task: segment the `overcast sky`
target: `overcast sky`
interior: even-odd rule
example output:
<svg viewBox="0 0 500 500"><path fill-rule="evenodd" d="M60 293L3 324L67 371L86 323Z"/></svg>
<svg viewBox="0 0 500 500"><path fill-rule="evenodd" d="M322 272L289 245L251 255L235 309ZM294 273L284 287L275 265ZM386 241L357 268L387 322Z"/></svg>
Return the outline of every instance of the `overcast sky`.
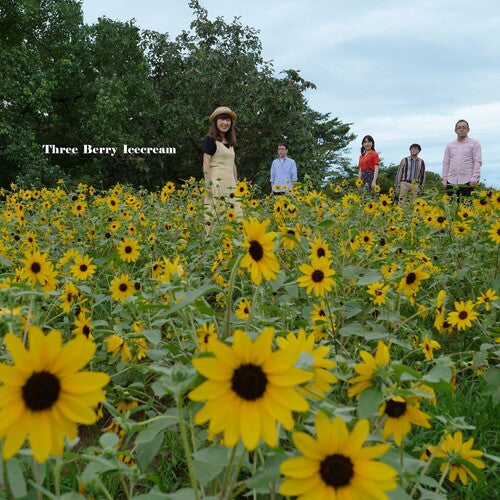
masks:
<svg viewBox="0 0 500 500"><path fill-rule="evenodd" d="M222 16L229 22L239 15L241 23L260 30L264 60L272 61L277 74L284 69L300 70L302 77L314 83L318 88L305 93L311 108L321 112L329 112L346 123L352 123L352 130L358 137L351 144L350 158L356 164L362 135L370 134L375 138L377 150L386 164L397 163L408 154L409 145L414 142L420 143L428 169L440 173L443 153L446 144L456 138L453 130L455 122L464 117L471 126L470 136L480 141L483 151L482 179L487 185L500 186L500 0L414 0L408 3L395 0L316 0L257 0L251 1L201 0L201 5L206 8L210 19ZM123 21L133 19L140 28L166 32L173 38L188 27L194 18L186 0L83 0L84 22L91 24L102 16Z"/></svg>

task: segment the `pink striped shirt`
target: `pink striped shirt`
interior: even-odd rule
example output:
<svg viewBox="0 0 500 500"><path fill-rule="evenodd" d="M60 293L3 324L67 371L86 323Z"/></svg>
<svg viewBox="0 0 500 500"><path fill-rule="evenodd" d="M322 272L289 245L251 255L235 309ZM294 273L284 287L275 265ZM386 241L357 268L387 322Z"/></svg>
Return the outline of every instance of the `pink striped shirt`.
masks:
<svg viewBox="0 0 500 500"><path fill-rule="evenodd" d="M466 136L462 141L454 140L447 145L444 154L442 179L450 184L464 184L471 181L478 182L480 177L480 170L482 163L481 147L478 141Z"/></svg>

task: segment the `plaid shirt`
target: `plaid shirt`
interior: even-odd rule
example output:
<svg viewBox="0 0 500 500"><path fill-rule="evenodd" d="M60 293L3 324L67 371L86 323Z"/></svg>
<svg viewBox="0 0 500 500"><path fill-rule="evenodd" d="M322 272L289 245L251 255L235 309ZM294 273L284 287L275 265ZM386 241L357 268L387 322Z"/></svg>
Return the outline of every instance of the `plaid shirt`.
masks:
<svg viewBox="0 0 500 500"><path fill-rule="evenodd" d="M422 187L425 181L425 165L424 160L418 157L414 160L409 156L402 159L401 161L396 175L395 186L396 191L399 191L400 183L405 181L408 182L412 182L413 180Z"/></svg>

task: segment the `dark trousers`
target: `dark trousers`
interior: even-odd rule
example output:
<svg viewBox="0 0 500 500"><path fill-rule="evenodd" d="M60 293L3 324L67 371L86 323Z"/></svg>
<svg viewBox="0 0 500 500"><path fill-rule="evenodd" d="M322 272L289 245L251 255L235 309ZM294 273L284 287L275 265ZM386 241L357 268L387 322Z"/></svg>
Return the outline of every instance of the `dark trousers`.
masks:
<svg viewBox="0 0 500 500"><path fill-rule="evenodd" d="M470 183L464 184L455 185L448 183L447 183L446 187L446 191L450 193L451 194L456 194L459 198L464 197L470 197L472 192L475 189L468 184Z"/></svg>

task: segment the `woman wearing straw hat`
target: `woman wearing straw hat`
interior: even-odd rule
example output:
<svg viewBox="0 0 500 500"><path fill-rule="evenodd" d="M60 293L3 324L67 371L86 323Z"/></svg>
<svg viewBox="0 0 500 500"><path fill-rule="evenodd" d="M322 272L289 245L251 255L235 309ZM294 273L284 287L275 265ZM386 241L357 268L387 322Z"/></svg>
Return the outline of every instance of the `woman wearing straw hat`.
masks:
<svg viewBox="0 0 500 500"><path fill-rule="evenodd" d="M222 106L215 109L210 116L211 127L204 141L203 148L203 171L208 195L205 201L206 223L209 227L213 219L230 208L234 209L238 217L241 216L241 207L234 193L237 183L237 174L234 147L236 140L234 126L238 116L228 107Z"/></svg>

